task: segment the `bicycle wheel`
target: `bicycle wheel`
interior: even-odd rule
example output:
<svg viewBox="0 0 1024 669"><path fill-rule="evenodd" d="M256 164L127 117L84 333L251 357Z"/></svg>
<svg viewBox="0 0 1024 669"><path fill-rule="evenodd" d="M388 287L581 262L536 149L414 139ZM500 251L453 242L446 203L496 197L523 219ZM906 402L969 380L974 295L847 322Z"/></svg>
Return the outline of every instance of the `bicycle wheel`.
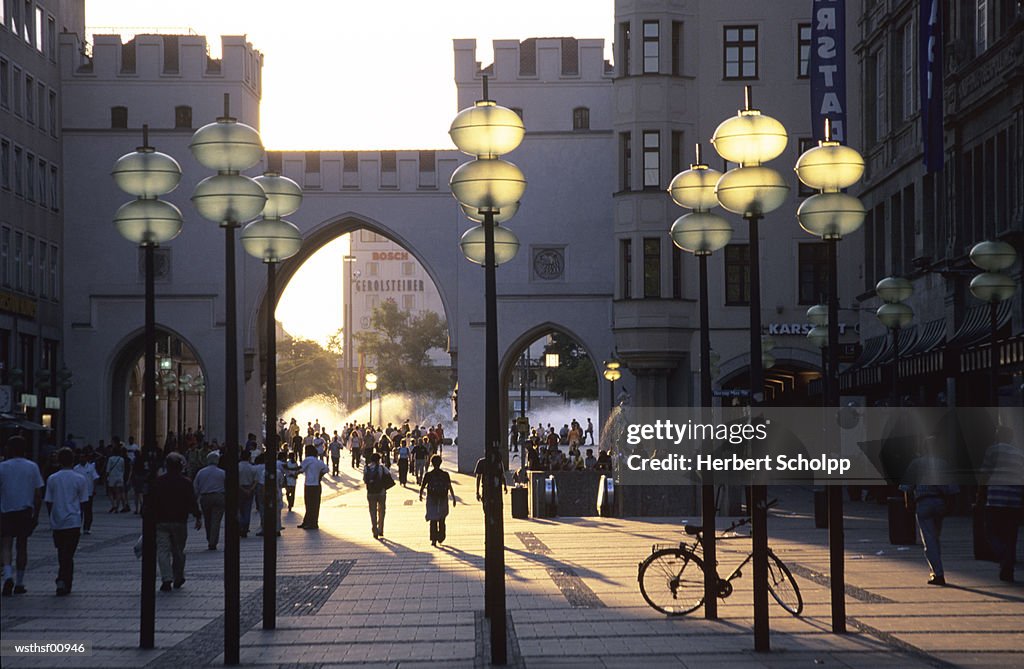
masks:
<svg viewBox="0 0 1024 669"><path fill-rule="evenodd" d="M769 591L775 600L788 612L795 616L799 616L803 608L803 603L799 588L789 569L774 553L769 550L768 555L768 585Z"/></svg>
<svg viewBox="0 0 1024 669"><path fill-rule="evenodd" d="M640 566L638 576L641 593L651 607L669 616L684 615L700 607L704 603L703 565L701 560L688 550L672 549L654 551Z"/></svg>

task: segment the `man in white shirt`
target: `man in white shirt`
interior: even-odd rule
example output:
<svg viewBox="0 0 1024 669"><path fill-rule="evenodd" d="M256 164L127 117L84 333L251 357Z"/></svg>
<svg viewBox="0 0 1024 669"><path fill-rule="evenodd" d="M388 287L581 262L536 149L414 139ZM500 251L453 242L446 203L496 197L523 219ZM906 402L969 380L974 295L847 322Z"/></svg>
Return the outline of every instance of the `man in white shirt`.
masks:
<svg viewBox="0 0 1024 669"><path fill-rule="evenodd" d="M305 513L302 523L296 527L309 530L318 530L319 513L321 497L321 479L328 471L327 465L317 457L316 449L311 445L306 447L305 452L306 456L300 465L305 481L304 491Z"/></svg>
<svg viewBox="0 0 1024 669"><path fill-rule="evenodd" d="M215 450L207 455L207 465L199 470L193 483L193 487L198 498L204 519L208 544L208 550L216 550L220 532L221 522L225 513L226 473L219 465L219 454Z"/></svg>
<svg viewBox="0 0 1024 669"><path fill-rule="evenodd" d="M54 544L57 550L58 564L58 573L56 581L56 596L62 596L71 594L74 564L73 559L80 537L82 521L82 505L88 501L88 484L85 478L72 470L74 455L70 448L62 448L56 453L61 469L50 476L47 482L44 500L47 505Z"/></svg>
<svg viewBox="0 0 1024 669"><path fill-rule="evenodd" d="M240 537L244 538L248 536L254 496L257 485L257 471L253 464L249 461L247 453L243 453L239 458L238 467L239 473L238 477L239 483L239 527Z"/></svg>
<svg viewBox="0 0 1024 669"><path fill-rule="evenodd" d="M94 463L89 460L89 456L85 452L78 454L78 462L72 470L84 477L88 484L88 491L89 497L88 502L83 505L83 534L87 535L91 533L91 527L93 520L93 503L95 491L95 483L99 478Z"/></svg>
<svg viewBox="0 0 1024 669"><path fill-rule="evenodd" d="M0 540L2 544L2 596L25 593L24 576L28 561L27 550L28 539L37 524L40 510L44 483L37 464L25 458L26 442L22 436L14 436L8 439L6 447L6 459L0 463ZM12 572L13 546L17 547L16 572Z"/></svg>
<svg viewBox="0 0 1024 669"><path fill-rule="evenodd" d="M128 453L131 462L133 463L136 461L137 457L141 451L141 448L137 442L134 436L129 436L128 444L125 447Z"/></svg>

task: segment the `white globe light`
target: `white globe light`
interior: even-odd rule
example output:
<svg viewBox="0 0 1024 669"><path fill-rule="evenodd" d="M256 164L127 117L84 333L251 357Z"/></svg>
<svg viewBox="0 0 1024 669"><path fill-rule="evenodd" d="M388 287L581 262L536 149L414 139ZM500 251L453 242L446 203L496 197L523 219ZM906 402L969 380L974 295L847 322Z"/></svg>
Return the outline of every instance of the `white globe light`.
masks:
<svg viewBox="0 0 1024 669"><path fill-rule="evenodd" d="M799 179L809 187L828 192L836 192L849 187L858 182L864 173L865 165L863 158L855 149L835 142L823 142L818 146L807 150L798 158L795 169Z"/></svg>
<svg viewBox="0 0 1024 669"><path fill-rule="evenodd" d="M205 167L219 171L236 172L247 169L257 164L263 156L264 151L259 134L255 129L232 118L223 118L199 128L194 134L189 147L198 162Z"/></svg>
<svg viewBox="0 0 1024 669"><path fill-rule="evenodd" d="M252 222L245 226L240 236L240 240L244 250L250 255L268 263L273 262L279 262L295 255L300 249L303 241L301 233L295 225L285 220L277 218L263 218Z"/></svg>
<svg viewBox="0 0 1024 669"><path fill-rule="evenodd" d="M504 264L513 259L519 250L519 242L516 236L509 229L502 226L494 226L494 251L496 267ZM485 262L485 230L483 226L475 226L462 235L460 245L464 255L470 261L483 266Z"/></svg>
<svg viewBox="0 0 1024 669"><path fill-rule="evenodd" d="M999 241L983 241L973 246L970 252L970 259L973 264L983 270L991 272L996 272L1008 269L1013 266L1017 259L1017 254L1013 246L1005 242Z"/></svg>
<svg viewBox="0 0 1024 669"><path fill-rule="evenodd" d="M196 186L191 199L200 215L205 219L225 225L236 225L252 219L259 215L266 203L267 197L263 189L254 179L239 174L219 174L204 179Z"/></svg>
<svg viewBox="0 0 1024 669"><path fill-rule="evenodd" d="M515 164L499 159L478 159L463 164L454 171L450 180L450 186L453 194L460 203L476 209L478 212L490 209L500 210L518 203L526 189L526 179L522 172Z"/></svg>
<svg viewBox="0 0 1024 669"><path fill-rule="evenodd" d="M674 202L680 206L692 209L696 211L706 211L720 205L715 195L715 186L722 175L719 171L709 168L705 165L699 165L678 174L672 179L668 188L669 193Z"/></svg>
<svg viewBox="0 0 1024 669"><path fill-rule="evenodd" d="M483 100L459 112L451 124L449 134L458 149L467 154L478 157L496 157L514 150L521 142L526 132L522 120L517 113L490 100Z"/></svg>
<svg viewBox="0 0 1024 669"><path fill-rule="evenodd" d="M171 192L179 185L181 177L181 167L173 157L156 151L149 147L144 147L134 152L123 155L116 162L111 174L117 186L122 190L132 195L143 198L153 198Z"/></svg>
<svg viewBox="0 0 1024 669"><path fill-rule="evenodd" d="M974 277L970 283L970 290L975 297L985 302L991 303L1003 301L1013 296L1016 291L1016 282L1010 277L1004 274L996 272L984 272Z"/></svg>
<svg viewBox="0 0 1024 669"><path fill-rule="evenodd" d="M757 166L736 168L725 173L716 184L716 196L723 207L731 212L747 216L761 216L775 210L783 204L789 192L789 187L778 172L766 167Z"/></svg>
<svg viewBox="0 0 1024 669"><path fill-rule="evenodd" d="M807 320L814 326L826 326L828 322L828 309L827 305L821 304L811 306L807 309L806 314Z"/></svg>
<svg viewBox="0 0 1024 669"><path fill-rule="evenodd" d="M807 333L806 337L813 347L820 348L825 348L828 344L828 328L821 325L816 325Z"/></svg>
<svg viewBox="0 0 1024 669"><path fill-rule="evenodd" d="M888 277L879 281L876 285L876 293L880 299L888 303L896 303L901 302L909 298L913 293L913 284L907 279L900 277Z"/></svg>
<svg viewBox="0 0 1024 669"><path fill-rule="evenodd" d="M699 212L695 211L678 218L671 227L670 234L674 244L680 248L696 255L708 255L724 247L731 240L732 232L732 227L727 220L720 216L706 212Z"/></svg>
<svg viewBox="0 0 1024 669"><path fill-rule="evenodd" d="M783 125L774 118L764 115L758 110L740 110L738 115L725 120L716 129L711 141L719 155L728 161L738 163L743 166L755 166L773 159L780 155L787 148L788 136Z"/></svg>
<svg viewBox="0 0 1024 669"><path fill-rule="evenodd" d="M880 306L876 311L876 315L879 321L888 329L903 328L911 323L913 316L913 310L908 305L901 303L887 303Z"/></svg>
<svg viewBox="0 0 1024 669"><path fill-rule="evenodd" d="M808 197L797 209L797 218L800 226L806 231L825 240L832 239L838 240L858 230L863 224L867 211L859 199L840 192L826 192Z"/></svg>
<svg viewBox="0 0 1024 669"><path fill-rule="evenodd" d="M142 246L155 246L172 240L180 233L182 226L182 215L179 209L170 203L155 199L138 199L127 203L119 208L114 217L114 223L120 234L130 241Z"/></svg>
<svg viewBox="0 0 1024 669"><path fill-rule="evenodd" d="M264 218L281 218L295 212L299 207L303 197L301 188L295 181L276 173L269 172L254 179L265 192L267 199L263 212Z"/></svg>

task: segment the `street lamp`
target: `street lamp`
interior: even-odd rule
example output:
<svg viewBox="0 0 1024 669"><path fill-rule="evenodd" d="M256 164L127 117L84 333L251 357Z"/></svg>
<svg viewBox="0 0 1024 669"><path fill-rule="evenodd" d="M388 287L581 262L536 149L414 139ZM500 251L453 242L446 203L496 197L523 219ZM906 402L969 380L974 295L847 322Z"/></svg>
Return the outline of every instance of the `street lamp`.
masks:
<svg viewBox="0 0 1024 669"><path fill-rule="evenodd" d="M843 236L853 233L863 225L866 211L861 200L840 191L855 184L861 179L865 167L863 158L856 150L833 140L831 121L826 118L823 141L799 156L795 168L798 178L806 185L820 191L804 201L797 210L797 218L801 227L810 234L820 237L826 245L828 272L828 286L825 318L827 365L823 365L823 406L839 406L838 356L839 352L838 313L839 304L837 243ZM827 486L832 622L833 633L846 633L844 544L843 527L843 499L841 485Z"/></svg>
<svg viewBox="0 0 1024 669"><path fill-rule="evenodd" d="M515 112L488 99L488 79L483 77L483 99L458 113L451 126L449 133L457 149L476 158L458 167L451 176L450 185L453 194L462 207L476 211L482 225L467 232L460 243L465 257L485 268L485 300L486 304L485 355L486 362L485 411L486 484L484 488L485 536L485 612L490 621L491 660L493 664L503 665L507 662L502 495L503 471L498 443L501 434L499 398L500 393L498 362L496 268L501 262L511 260L518 249L518 242L510 231L496 225L496 218L519 203L526 187L526 181L519 167L498 157L515 149L522 141L525 131L521 118Z"/></svg>
<svg viewBox="0 0 1024 669"><path fill-rule="evenodd" d="M174 190L180 182L181 172L179 164L169 155L155 151L148 143L148 125L143 125L143 146L117 160L112 173L115 183L122 190L138 198L119 208L114 218L115 225L122 236L143 248L145 260L144 391L144 423L142 461L146 469L147 491L156 474L156 379L157 375L155 309L155 248L175 238L181 232L182 214L175 206L156 198ZM155 641L156 522L152 512L143 515L140 625L140 649L153 649Z"/></svg>
<svg viewBox="0 0 1024 669"><path fill-rule="evenodd" d="M604 378L610 382L610 410L613 411L615 407L615 400L614 389L615 381L621 378L620 363L616 360L613 359L605 362L605 368L603 374Z"/></svg>
<svg viewBox="0 0 1024 669"><path fill-rule="evenodd" d="M695 163L672 179L668 191L674 202L693 211L678 218L671 227L670 234L675 245L697 256L699 271L700 339L700 381L701 405L709 414L712 404L712 382L707 260L712 253L724 247L732 238L732 227L724 218L709 211L719 204L715 195L715 185L721 177L721 173L710 168L701 161L701 148L699 143L696 147ZM710 477L706 477L701 489L702 501L702 524L710 530L704 533L703 548L707 564L716 564L715 525L715 502L714 485ZM705 570L705 619L717 619L718 582L713 570Z"/></svg>
<svg viewBox="0 0 1024 669"><path fill-rule="evenodd" d="M266 379L264 477L264 492L262 520L264 549L263 554L263 629L274 629L276 625L276 553L279 517L277 502L280 487L277 482L277 421L276 308L277 304L276 267L278 263L296 254L302 246L302 236L297 227L282 218L297 210L302 200L302 191L297 183L274 172L267 172L255 180L267 196L262 217L246 225L241 234L241 245L248 254L261 260L267 268Z"/></svg>
<svg viewBox="0 0 1024 669"><path fill-rule="evenodd" d="M913 309L902 302L912 295L913 287L910 281L899 277L887 277L878 282L876 286L876 295L885 302L876 311L876 316L883 326L892 332L893 355L892 362L892 384L890 406L897 407L900 403L898 388L899 382L899 331L910 323L913 317Z"/></svg>
<svg viewBox="0 0 1024 669"><path fill-rule="evenodd" d="M353 370L352 333L353 317L353 281L360 276L359 272L351 269L357 260L356 256L350 254L342 255L343 267L347 268L344 273L346 288L345 314L343 319L344 327L344 353L345 357L344 398L347 404L351 404L353 395L357 388L357 382L352 381L354 377Z"/></svg>
<svg viewBox="0 0 1024 669"><path fill-rule="evenodd" d="M711 141L719 155L726 160L741 165L723 174L715 185L715 195L725 210L742 215L749 222L749 240L750 294L749 298L750 402L754 406L763 398L763 370L761 354L761 309L759 267L759 241L758 222L767 214L781 206L788 194L789 188L779 173L761 164L779 156L786 148L788 137L783 124L751 107L751 87L745 86L745 108L719 125ZM768 607L767 520L767 490L765 485L752 485L750 494L753 566L753 590L755 651L770 650Z"/></svg>
<svg viewBox="0 0 1024 669"><path fill-rule="evenodd" d="M196 160L206 168L216 170L217 174L201 181L194 190L191 199L201 217L220 225L225 230L225 395L224 454L220 462L226 472L224 579L225 613L224 637L226 666L239 664L240 610L240 557L238 503L238 367L236 274L234 238L236 228L259 215L266 203L267 197L263 189L255 180L239 173L258 163L264 152L258 131L230 116L229 95L224 95L224 116L197 130L192 137L190 148Z"/></svg>
<svg viewBox="0 0 1024 669"><path fill-rule="evenodd" d="M1015 264L1017 257L1015 249L1009 243L998 241L984 241L975 245L970 251L970 259L973 264L984 271L970 281L970 290L975 297L989 304L990 316L990 392L991 406L998 406L999 368L1001 362L997 344L998 310L999 303L1012 297L1016 291L1016 281L1002 272Z"/></svg>
<svg viewBox="0 0 1024 669"><path fill-rule="evenodd" d="M369 393L369 425L372 426L373 391L377 389L378 385L378 376L372 372L365 375L365 387Z"/></svg>

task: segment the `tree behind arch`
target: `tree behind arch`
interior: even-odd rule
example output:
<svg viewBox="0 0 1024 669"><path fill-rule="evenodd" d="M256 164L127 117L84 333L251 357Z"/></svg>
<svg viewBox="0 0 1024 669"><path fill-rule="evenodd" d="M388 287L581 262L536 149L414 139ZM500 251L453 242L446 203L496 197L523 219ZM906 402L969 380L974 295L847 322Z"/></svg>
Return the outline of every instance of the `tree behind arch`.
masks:
<svg viewBox="0 0 1024 669"><path fill-rule="evenodd" d="M417 315L401 310L393 300L386 300L373 309L370 320L372 330L354 333L357 349L364 357L368 371L372 370L378 377L378 389L382 392L405 392L435 396L447 395L449 387L449 368L433 366L428 355L430 350L439 348L443 350L447 348L447 328L444 319L435 312L427 311Z"/></svg>

